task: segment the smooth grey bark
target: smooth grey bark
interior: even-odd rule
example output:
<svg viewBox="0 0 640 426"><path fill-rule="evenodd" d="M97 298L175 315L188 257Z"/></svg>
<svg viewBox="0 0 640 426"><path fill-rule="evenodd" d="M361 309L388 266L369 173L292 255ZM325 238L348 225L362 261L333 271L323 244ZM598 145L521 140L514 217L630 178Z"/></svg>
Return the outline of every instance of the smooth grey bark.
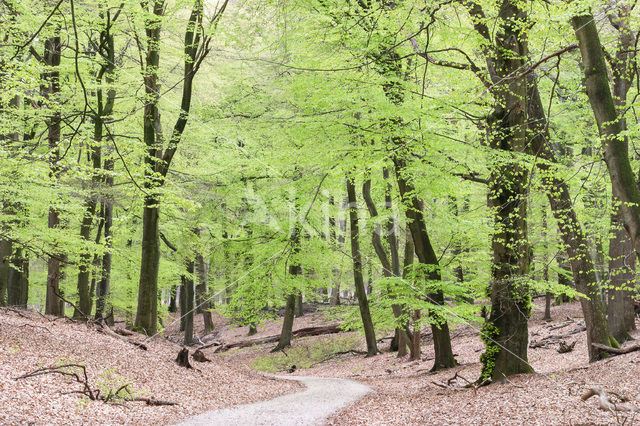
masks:
<svg viewBox="0 0 640 426"><path fill-rule="evenodd" d="M612 199L612 205L614 209L611 216L611 233L614 237L610 240L609 249L609 275L608 304L607 309L610 332L616 339L620 343L630 339L629 331L635 328L635 321L632 297L636 291L635 262L635 255L632 241L623 226L624 220L619 198L614 192ZM631 11L631 5L621 2L616 4L616 8L608 15L610 23L618 32L617 43L614 56L609 59L611 69L613 98L622 128L627 131L627 123L625 117L628 93L633 83L635 72L635 49L636 37L630 27Z"/></svg>
<svg viewBox="0 0 640 426"><path fill-rule="evenodd" d="M183 276L184 304L184 309L181 313L181 317L185 318L184 337L184 345L193 345L194 325L194 284L193 277L195 274L195 266L193 260L187 260L186 265L186 270L187 274Z"/></svg>
<svg viewBox="0 0 640 426"><path fill-rule="evenodd" d="M290 291L286 298L286 302L283 323L278 343L272 350L271 352L276 352L290 346L292 337L292 332L295 315L296 292ZM291 245L292 249L290 262L288 272L291 277L295 277L301 275L302 269L298 262L297 258L300 248L300 224L296 223L291 234Z"/></svg>
<svg viewBox="0 0 640 426"><path fill-rule="evenodd" d="M396 157L393 158L400 196L405 206L408 226L412 237L415 253L420 263L431 267L426 278L434 282L441 281L441 274L439 262L432 245L427 231L422 202L418 197L412 182L405 176L406 164L404 159ZM451 339L447 320L430 311L431 325L433 337L435 356L432 371L453 367L458 364L454 357L451 345ZM436 290L424 296L428 301L436 305L444 305L444 295L442 290ZM414 329L414 339L419 339Z"/></svg>
<svg viewBox="0 0 640 426"><path fill-rule="evenodd" d="M198 252L196 256L197 274L198 281L197 290L197 300L198 310L202 315L205 333L206 334L210 333L214 328L211 310L213 306L208 296L208 265L202 253Z"/></svg>
<svg viewBox="0 0 640 426"><path fill-rule="evenodd" d="M632 241L636 255L640 255L640 193L629 161L628 148L628 139L624 131L624 126L618 115L614 99L611 92L608 72L598 31L591 11L586 11L580 15L574 16L571 20L580 49L583 65L585 86L591 107L598 126L605 160L611 181L613 192L620 200L623 219L625 228L628 232Z"/></svg>
<svg viewBox="0 0 640 426"><path fill-rule="evenodd" d="M529 99L530 131L535 135L530 142L534 154L541 159L536 165L554 217L563 243L566 250L566 259L564 253L559 263L562 268L566 267L565 260L570 266L573 278L573 286L587 297L580 300L587 330L587 340L590 362L600 359L606 355L590 344L599 343L609 346L616 343L611 339L607 324L605 307L601 298L592 258L589 251L589 243L585 232L577 217L567 183L556 175L556 166L557 162L554 153L551 149L546 115L537 86L531 77L529 81L530 92ZM559 281L564 280L563 276L559 274Z"/></svg>
<svg viewBox="0 0 640 426"><path fill-rule="evenodd" d="M375 333L362 273L362 259L359 244L359 222L355 186L353 179L347 174L346 185L347 191L350 232L351 251L353 266L354 284L365 335L368 357L377 355L379 353L376 340Z"/></svg>
<svg viewBox="0 0 640 426"><path fill-rule="evenodd" d="M386 278L395 277L399 278L401 276L400 272L398 247L393 218L390 216L386 219L385 234L389 249L388 255L381 238L382 228L379 223L376 223L372 231L372 243L375 252L382 266L382 275ZM367 178L363 183L362 190L363 197L371 218L375 221L378 217L378 211L371 195L371 179ZM411 338L411 331L403 325L395 328L394 338L390 346L392 351L400 350L401 342L408 342ZM383 173L383 177L385 180L385 207L389 210L392 206L389 173L385 166ZM403 306L393 303L392 308L393 313L396 318L400 318L405 314Z"/></svg>

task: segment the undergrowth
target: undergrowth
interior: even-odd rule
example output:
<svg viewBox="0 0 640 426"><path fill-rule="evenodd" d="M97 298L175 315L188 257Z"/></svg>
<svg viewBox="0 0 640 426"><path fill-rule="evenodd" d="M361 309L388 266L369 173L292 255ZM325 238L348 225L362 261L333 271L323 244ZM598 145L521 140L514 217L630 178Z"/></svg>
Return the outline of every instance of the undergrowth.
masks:
<svg viewBox="0 0 640 426"><path fill-rule="evenodd" d="M274 373L291 369L304 369L309 368L328 360L339 354L348 352L357 349L359 344L360 340L357 336L340 336L320 339L308 344L299 344L281 351L256 359L251 363L251 367L256 370L270 373Z"/></svg>

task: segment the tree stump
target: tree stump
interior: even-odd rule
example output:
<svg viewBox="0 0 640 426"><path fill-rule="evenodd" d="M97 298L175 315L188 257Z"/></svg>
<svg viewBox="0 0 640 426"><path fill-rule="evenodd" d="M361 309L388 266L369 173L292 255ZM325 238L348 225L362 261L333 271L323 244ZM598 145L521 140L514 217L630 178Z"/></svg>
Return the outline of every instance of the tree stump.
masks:
<svg viewBox="0 0 640 426"><path fill-rule="evenodd" d="M187 348L183 347L178 354L178 355L175 361L179 365L183 367L191 369L193 368L189 361L189 352Z"/></svg>

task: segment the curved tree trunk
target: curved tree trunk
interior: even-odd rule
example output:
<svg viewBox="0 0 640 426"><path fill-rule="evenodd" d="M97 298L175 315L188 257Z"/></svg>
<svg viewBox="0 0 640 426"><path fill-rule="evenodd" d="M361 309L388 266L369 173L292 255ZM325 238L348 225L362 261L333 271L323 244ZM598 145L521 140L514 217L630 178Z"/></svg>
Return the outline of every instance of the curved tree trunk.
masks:
<svg viewBox="0 0 640 426"><path fill-rule="evenodd" d="M365 287L362 272L362 261L359 243L359 223L355 187L354 181L347 175L346 183L349 206L349 217L350 231L351 249L355 289L364 330L367 348L367 356L376 356L379 352L377 346L376 338Z"/></svg>
<svg viewBox="0 0 640 426"><path fill-rule="evenodd" d="M609 84L609 76L598 32L594 18L589 10L582 14L571 19L579 45L585 74L585 85L590 104L596 120L601 138L601 142L614 193L621 201L621 208L625 227L629 234L633 244L636 255L640 255L640 193L630 164L628 152L628 140L624 132L623 123L618 115Z"/></svg>
<svg viewBox="0 0 640 426"><path fill-rule="evenodd" d="M422 202L417 196L414 186L404 175L406 168L404 160L399 158L393 158L400 196L405 204L407 220L414 246L415 253L419 262L425 265L431 265L433 269L429 273L427 278L435 282L441 280L441 275L439 262L429 238L424 217ZM452 351L450 334L447 321L435 313L430 313L435 355L433 371L453 367L457 364ZM426 295L428 301L437 305L444 305L444 295L441 289Z"/></svg>

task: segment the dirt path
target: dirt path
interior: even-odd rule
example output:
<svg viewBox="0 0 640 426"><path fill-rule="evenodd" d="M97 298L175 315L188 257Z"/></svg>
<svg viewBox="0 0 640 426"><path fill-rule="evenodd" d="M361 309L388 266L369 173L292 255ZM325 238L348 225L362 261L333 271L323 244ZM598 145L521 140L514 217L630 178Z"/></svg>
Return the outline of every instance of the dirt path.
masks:
<svg viewBox="0 0 640 426"><path fill-rule="evenodd" d="M306 386L306 390L269 400L251 404L242 405L231 408L211 411L188 419L180 425L315 425L322 424L330 415L352 403L371 391L369 387L351 380L327 378L296 376L276 376L277 378L300 381Z"/></svg>

